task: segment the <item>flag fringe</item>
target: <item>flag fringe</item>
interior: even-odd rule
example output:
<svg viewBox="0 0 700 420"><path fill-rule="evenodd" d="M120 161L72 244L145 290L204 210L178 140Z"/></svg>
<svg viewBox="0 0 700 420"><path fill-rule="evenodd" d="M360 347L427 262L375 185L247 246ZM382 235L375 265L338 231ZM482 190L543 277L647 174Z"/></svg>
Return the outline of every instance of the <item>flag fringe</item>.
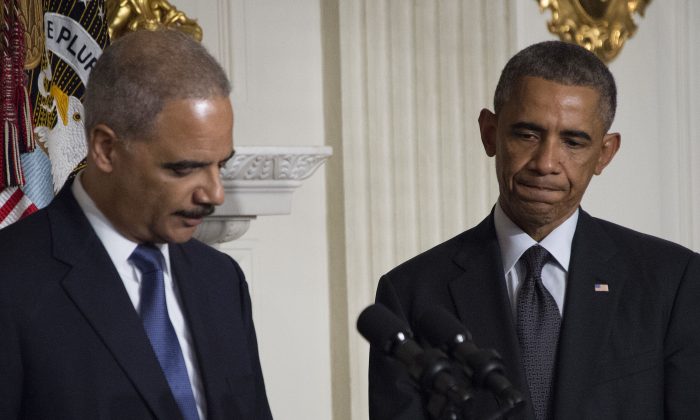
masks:
<svg viewBox="0 0 700 420"><path fill-rule="evenodd" d="M35 147L34 133L32 127L32 116L30 99L26 87L26 75L24 71L25 48L24 41L24 30L19 14L19 0L5 0L3 4L3 16L1 40L1 58L2 76L0 94L2 103L0 108L2 148L0 152L0 190L12 186L23 186L25 182L20 160L20 154L33 151Z"/></svg>

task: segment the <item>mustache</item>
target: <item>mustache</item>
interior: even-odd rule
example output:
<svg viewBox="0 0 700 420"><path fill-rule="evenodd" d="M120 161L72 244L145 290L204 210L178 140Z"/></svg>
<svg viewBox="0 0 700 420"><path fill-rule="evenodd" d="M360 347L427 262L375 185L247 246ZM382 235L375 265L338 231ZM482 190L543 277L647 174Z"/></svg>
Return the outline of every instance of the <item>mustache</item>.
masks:
<svg viewBox="0 0 700 420"><path fill-rule="evenodd" d="M215 206L211 205L203 205L198 208L193 210L182 210L175 212L176 215L188 218L202 218L211 215L215 210Z"/></svg>

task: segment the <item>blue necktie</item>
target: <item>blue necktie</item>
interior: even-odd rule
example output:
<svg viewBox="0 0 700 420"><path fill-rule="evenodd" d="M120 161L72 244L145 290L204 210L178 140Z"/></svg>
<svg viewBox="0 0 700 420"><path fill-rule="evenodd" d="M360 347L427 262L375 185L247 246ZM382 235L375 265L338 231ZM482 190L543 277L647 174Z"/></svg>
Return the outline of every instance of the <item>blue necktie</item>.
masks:
<svg viewBox="0 0 700 420"><path fill-rule="evenodd" d="M196 404L187 372L184 358L174 329L169 317L166 303L163 270L164 258L160 250L151 245L141 244L134 250L129 259L139 270L142 274L140 308L140 315L147 335L175 399L185 420L199 420Z"/></svg>
<svg viewBox="0 0 700 420"><path fill-rule="evenodd" d="M541 274L544 265L550 257L549 251L539 245L534 245L525 252L521 258L526 267L527 273L519 292L517 300L517 333L521 348L522 357L535 415L538 420L547 420L552 418L551 408L552 382L560 328L561 316L555 300L543 284Z"/></svg>

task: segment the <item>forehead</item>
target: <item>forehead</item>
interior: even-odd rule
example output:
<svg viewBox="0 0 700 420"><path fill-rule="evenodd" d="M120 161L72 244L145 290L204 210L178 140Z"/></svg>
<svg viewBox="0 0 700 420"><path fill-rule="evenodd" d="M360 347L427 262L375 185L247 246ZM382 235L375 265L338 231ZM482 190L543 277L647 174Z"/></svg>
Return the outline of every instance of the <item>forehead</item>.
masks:
<svg viewBox="0 0 700 420"><path fill-rule="evenodd" d="M203 154L208 158L212 158L211 154L222 154L224 159L232 149L233 112L229 98L225 97L216 97L208 99L178 99L168 101L155 119L153 132L149 142L166 156L171 157L192 154ZM196 159L197 155L185 157Z"/></svg>
<svg viewBox="0 0 700 420"><path fill-rule="evenodd" d="M530 122L552 122L556 121L580 124L602 125L602 120L600 116L600 93L592 87L567 85L540 78L527 76L523 77L505 103L500 113L509 120L512 118L530 120Z"/></svg>

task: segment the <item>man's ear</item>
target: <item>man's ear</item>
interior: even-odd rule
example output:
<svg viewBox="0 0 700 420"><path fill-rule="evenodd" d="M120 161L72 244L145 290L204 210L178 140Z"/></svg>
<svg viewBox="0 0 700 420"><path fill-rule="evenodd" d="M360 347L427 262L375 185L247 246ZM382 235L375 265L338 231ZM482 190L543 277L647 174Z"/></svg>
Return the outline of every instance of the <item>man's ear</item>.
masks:
<svg viewBox="0 0 700 420"><path fill-rule="evenodd" d="M492 157L496 154L496 142L497 120L496 115L487 109L483 108L481 111L478 120L482 142L487 156Z"/></svg>
<svg viewBox="0 0 700 420"><path fill-rule="evenodd" d="M601 152L596 165L595 172L596 175L600 175L603 171L606 166L610 163L615 155L619 149L621 144L621 137L619 133L607 133L603 138L601 148Z"/></svg>
<svg viewBox="0 0 700 420"><path fill-rule="evenodd" d="M89 158L99 170L106 173L110 173L113 169L113 161L115 149L119 140L113 130L108 126L104 124L98 124L90 130L88 141L88 152Z"/></svg>

